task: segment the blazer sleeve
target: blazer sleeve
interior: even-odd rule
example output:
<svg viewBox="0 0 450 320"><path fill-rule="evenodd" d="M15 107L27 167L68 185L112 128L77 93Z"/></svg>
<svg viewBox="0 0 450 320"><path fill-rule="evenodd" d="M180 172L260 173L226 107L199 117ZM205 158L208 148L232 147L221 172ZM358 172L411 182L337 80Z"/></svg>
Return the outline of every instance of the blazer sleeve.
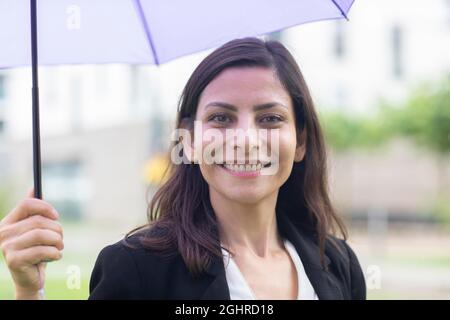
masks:
<svg viewBox="0 0 450 320"><path fill-rule="evenodd" d="M361 266L356 255L346 241L343 241L345 247L348 253L349 258L350 276L350 280L351 300L366 300L366 284L364 274L362 270Z"/></svg>
<svg viewBox="0 0 450 320"><path fill-rule="evenodd" d="M136 263L130 251L121 242L108 246L101 250L98 256L91 275L89 286L90 295L88 300L123 299L140 299L142 291L140 277Z"/></svg>

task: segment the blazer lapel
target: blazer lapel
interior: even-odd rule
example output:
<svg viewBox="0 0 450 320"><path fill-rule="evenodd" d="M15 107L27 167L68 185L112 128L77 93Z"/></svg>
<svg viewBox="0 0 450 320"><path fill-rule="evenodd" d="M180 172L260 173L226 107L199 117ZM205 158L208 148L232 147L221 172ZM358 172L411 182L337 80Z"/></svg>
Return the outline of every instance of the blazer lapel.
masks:
<svg viewBox="0 0 450 320"><path fill-rule="evenodd" d="M320 260L320 254L319 247L312 238L305 233L303 234L300 229L293 224L289 217L285 213L277 212L277 219L278 229L282 236L288 239L295 247L300 257L306 273L320 301L321 300L337 300L344 299L343 294L335 277L329 272L327 268L322 267ZM326 267L330 264L330 260L325 254L324 259Z"/></svg>
<svg viewBox="0 0 450 320"><path fill-rule="evenodd" d="M225 269L222 258L216 257L212 262L206 273L212 280L201 295L200 299L205 300L230 300L230 296L229 289L226 279L225 273Z"/></svg>

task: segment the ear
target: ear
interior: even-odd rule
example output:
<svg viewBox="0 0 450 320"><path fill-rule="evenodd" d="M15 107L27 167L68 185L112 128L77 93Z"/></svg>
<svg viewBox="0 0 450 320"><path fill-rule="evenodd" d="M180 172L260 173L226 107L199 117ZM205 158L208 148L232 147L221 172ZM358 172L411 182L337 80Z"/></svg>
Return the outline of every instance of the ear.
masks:
<svg viewBox="0 0 450 320"><path fill-rule="evenodd" d="M306 130L305 127L299 135L298 133L297 140L297 144L295 153L294 162L301 162L304 158L306 151L306 144L307 138L306 134Z"/></svg>
<svg viewBox="0 0 450 320"><path fill-rule="evenodd" d="M196 163L197 161L194 145L194 141L193 143L192 139L187 139L183 136L181 141L183 145L183 152L186 156L190 163Z"/></svg>
<svg viewBox="0 0 450 320"><path fill-rule="evenodd" d="M196 158L194 139L192 126L190 124L188 119L187 119L181 123L180 127L181 131L180 140L183 146L183 152L186 156L187 159L192 163L196 163L197 159Z"/></svg>

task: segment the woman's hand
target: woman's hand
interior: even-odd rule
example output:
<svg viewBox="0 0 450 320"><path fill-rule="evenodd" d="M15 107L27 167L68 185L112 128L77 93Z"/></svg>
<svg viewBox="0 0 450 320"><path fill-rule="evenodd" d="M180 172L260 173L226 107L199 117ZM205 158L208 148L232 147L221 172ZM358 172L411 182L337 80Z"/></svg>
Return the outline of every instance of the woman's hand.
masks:
<svg viewBox="0 0 450 320"><path fill-rule="evenodd" d="M16 294L16 299L39 299L39 290L44 287L46 262L58 260L62 257L63 241L63 229L58 221L59 215L55 209L48 203L39 199L33 198L34 191L31 189L28 194L28 198L21 201L5 218L0 221L0 245L5 259L15 284Z"/></svg>

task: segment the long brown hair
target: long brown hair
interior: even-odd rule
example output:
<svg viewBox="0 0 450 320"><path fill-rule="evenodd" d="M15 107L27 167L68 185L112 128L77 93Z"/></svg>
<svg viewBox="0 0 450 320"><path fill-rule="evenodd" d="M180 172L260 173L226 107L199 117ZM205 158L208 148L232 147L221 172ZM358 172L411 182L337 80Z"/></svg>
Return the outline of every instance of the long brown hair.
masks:
<svg viewBox="0 0 450 320"><path fill-rule="evenodd" d="M310 93L300 70L294 58L281 42L270 40L262 40L254 37L233 40L220 47L206 57L194 71L185 86L179 101L176 128L185 128L187 123L192 128L196 113L200 96L205 87L224 69L232 67L249 67L253 66L272 68L276 73L283 86L293 100L297 133L306 130L306 152L303 161L295 162L290 176L279 191L276 207L277 214L287 214L303 232L311 234L318 241L322 264L324 256L325 243L329 234L335 234L338 228L343 238L347 239L347 232L344 224L334 210L328 195L327 184L326 153L323 136ZM192 275L197 275L205 271L215 256L222 257L217 221L210 202L208 185L196 163L187 163L175 164L171 162L166 170L167 180L155 193L148 207L148 224L130 231L124 239L126 243L128 236L142 229L151 230L140 235L140 242L144 247L167 254L179 253ZM171 151L179 142L175 141L171 145Z"/></svg>

